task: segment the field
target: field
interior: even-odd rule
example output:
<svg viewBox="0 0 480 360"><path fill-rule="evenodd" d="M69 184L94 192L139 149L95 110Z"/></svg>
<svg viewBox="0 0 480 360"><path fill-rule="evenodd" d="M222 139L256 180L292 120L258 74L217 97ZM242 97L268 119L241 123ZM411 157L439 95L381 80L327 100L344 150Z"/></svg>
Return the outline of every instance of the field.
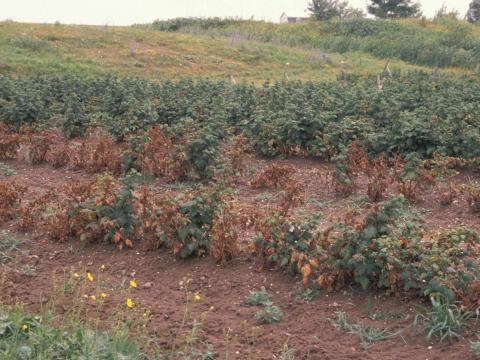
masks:
<svg viewBox="0 0 480 360"><path fill-rule="evenodd" d="M477 359L480 355L478 316L480 289L480 81L477 64L480 43L478 27L450 19L379 22L371 20L283 25L247 21L210 19L183 19L124 27L107 27L0 23L0 359ZM392 31L404 34L420 52L391 41Z"/></svg>

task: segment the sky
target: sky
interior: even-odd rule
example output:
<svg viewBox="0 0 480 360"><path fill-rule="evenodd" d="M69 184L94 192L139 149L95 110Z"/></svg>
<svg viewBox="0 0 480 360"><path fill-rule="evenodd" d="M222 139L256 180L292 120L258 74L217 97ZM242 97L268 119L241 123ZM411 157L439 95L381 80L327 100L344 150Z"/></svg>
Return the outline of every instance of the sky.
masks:
<svg viewBox="0 0 480 360"><path fill-rule="evenodd" d="M280 15L284 12L291 16L301 16L306 14L305 10L309 0L0 0L0 20L12 20L21 22L52 23L57 21L68 24L125 25L150 22L156 19L167 19L177 17L208 17L212 16L249 18L253 17L258 20L278 21ZM432 17L439 8L444 4L450 9L457 9L462 16L466 13L470 0L420 0L425 16ZM351 5L360 8L365 8L369 0L349 0Z"/></svg>

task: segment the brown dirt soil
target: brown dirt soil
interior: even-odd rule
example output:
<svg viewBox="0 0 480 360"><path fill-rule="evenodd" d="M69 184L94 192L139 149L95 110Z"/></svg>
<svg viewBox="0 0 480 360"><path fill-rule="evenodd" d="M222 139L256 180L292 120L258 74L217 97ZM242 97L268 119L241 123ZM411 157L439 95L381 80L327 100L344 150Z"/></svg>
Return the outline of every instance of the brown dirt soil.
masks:
<svg viewBox="0 0 480 360"><path fill-rule="evenodd" d="M22 241L20 256L17 252L9 254L20 259L0 267L0 303L11 305L21 301L29 312L40 313L49 299L55 297L55 313L66 313L72 305L72 296L60 293L52 288L52 273L59 279L64 272L76 271L83 275L87 269L102 281L104 290L108 295L106 306L88 305L86 312L108 319L116 312L129 312L124 303L127 294L116 285L135 277L139 288L128 292L139 308L147 308L152 313L147 326L150 333L157 335L162 346L168 348L181 332L187 331L193 319L203 319L202 326L204 339L213 345L217 359L225 358L227 349L231 359L278 359L278 355L285 343L297 350L297 359L474 359L469 351L470 341L476 337L467 331L466 338L450 343L426 343L423 332L414 336L411 326L418 302L377 292L367 292L354 288L331 294L320 292L308 303L296 298L297 279L274 269L257 271L254 260L247 254L223 266L217 265L209 257L179 262L166 250L142 253L137 249L118 252L113 246L93 245L78 248L78 242L62 244L47 241L40 233L14 234ZM348 198L338 198L324 175L331 171L330 165L304 159L275 160L292 164L297 168L296 179L305 183L306 205L296 210L300 217L315 211L323 212L322 225L343 216L347 207L355 207L360 213L368 207L364 188ZM23 199L33 199L51 188L57 188L73 179L95 177L80 171L54 169L48 165L31 166L19 160L4 161L16 174L11 178L28 189ZM423 200L416 206L419 210L426 209L425 222L431 228L444 228L464 222L480 230L480 218L469 211L461 194L450 206L441 206L434 191L423 195ZM364 351L357 336L338 330L326 319L335 317L335 311L346 311L349 322L389 329L392 333L405 329L399 336L376 343ZM240 304L251 289L266 288L285 316L279 323L271 325L258 325L255 319L256 307L245 307ZM275 206L279 190L252 190L248 183L250 177L238 178L235 201L240 208L271 208ZM188 321L184 322L187 293L200 293L201 300L188 305ZM28 264L35 269L33 276L28 276L18 270L18 264ZM264 166L265 162L257 159L249 163L250 170ZM168 184L161 180L156 180L159 191L167 191ZM463 183L469 174L460 174L453 179L457 183ZM0 225L0 230L14 231L11 223ZM248 231L241 236L245 242L253 235ZM61 323L63 317L59 315L56 320ZM99 270L102 264L106 267L104 271ZM375 313L377 320L370 320Z"/></svg>

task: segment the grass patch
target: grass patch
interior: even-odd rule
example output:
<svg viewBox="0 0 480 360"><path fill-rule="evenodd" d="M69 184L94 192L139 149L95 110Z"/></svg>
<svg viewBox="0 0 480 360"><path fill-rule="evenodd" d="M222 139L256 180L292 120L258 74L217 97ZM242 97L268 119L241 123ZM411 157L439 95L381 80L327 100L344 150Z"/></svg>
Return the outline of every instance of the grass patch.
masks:
<svg viewBox="0 0 480 360"><path fill-rule="evenodd" d="M7 164L1 163L0 164L0 173L5 176L8 177L13 176L15 175L15 171L8 166Z"/></svg>
<svg viewBox="0 0 480 360"><path fill-rule="evenodd" d="M305 81L312 80L322 81L335 80L339 70L340 61L345 60L347 73L370 76L382 71L385 62L368 54L355 51L329 52L293 43L278 43L270 41L261 41L254 36L240 37L231 34L227 36L210 36L201 32L183 33L161 32L149 29L151 28L53 25L43 24L25 24L13 22L0 22L0 54L2 71L14 74L20 74L42 72L77 72L81 74L117 73L121 75L137 76L153 79L177 78L181 77L227 79L231 73L239 81L262 83L266 81L279 81L285 78L286 63L290 64L287 73L289 79ZM391 69L409 70L422 68L399 61L392 61L390 65Z"/></svg>
<svg viewBox="0 0 480 360"><path fill-rule="evenodd" d="M78 325L74 325L68 328L55 328L49 319L25 314L19 307L16 310L10 312L0 311L0 352L1 358L14 360L33 359L96 359L100 360L121 359L139 359L141 354L139 346L128 338L128 333L125 329L121 330L104 332L91 330Z"/></svg>
<svg viewBox="0 0 480 360"><path fill-rule="evenodd" d="M2 231L0 234L0 251L18 251L21 243L16 237L10 234L6 231Z"/></svg>
<svg viewBox="0 0 480 360"><path fill-rule="evenodd" d="M432 338L436 338L441 342L447 339L450 341L461 337L460 332L467 326L467 322L473 315L469 312L462 312L461 309L454 305L438 301L432 298L431 303L432 307L424 314L420 314L415 317L414 324L414 329L416 329L419 320L423 323L423 327L427 333L426 338L429 342Z"/></svg>
<svg viewBox="0 0 480 360"><path fill-rule="evenodd" d="M345 312L341 311L337 311L335 319L328 319L333 325L350 334L356 335L360 340L360 344L365 350L373 344L377 342L382 341L394 337L398 335L398 333L391 333L386 329L379 329L372 327L364 326L360 324L353 324L349 323Z"/></svg>

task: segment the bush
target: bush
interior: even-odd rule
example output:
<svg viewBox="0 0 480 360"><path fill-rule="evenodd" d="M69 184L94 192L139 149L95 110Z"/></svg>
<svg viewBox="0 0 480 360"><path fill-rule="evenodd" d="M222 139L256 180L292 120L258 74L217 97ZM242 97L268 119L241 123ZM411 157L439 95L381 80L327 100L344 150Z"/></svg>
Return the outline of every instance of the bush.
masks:
<svg viewBox="0 0 480 360"><path fill-rule="evenodd" d="M267 261L301 274L304 286L313 281L328 291L341 288L351 283L356 283L364 289L370 288L385 289L391 292L412 292L419 296L427 298L433 296L447 303L457 300L463 301L468 305L472 290L471 285L480 279L477 245L480 239L476 232L471 229L462 227L437 234L426 235L418 219L412 218L405 212L403 197L397 197L373 206L364 219L358 219L354 222L336 224L331 228L321 231L317 230L315 221L297 224L293 223L278 215L270 216L256 221L257 237L255 243L256 253Z"/></svg>
<svg viewBox="0 0 480 360"><path fill-rule="evenodd" d="M221 18L217 17L209 18L199 18L191 17L189 18L177 18L166 20L155 20L151 25L155 30L171 32L175 32L181 30L193 28L199 28L203 30L207 30L211 28L218 28L225 27L229 25L234 24L240 20L228 18Z"/></svg>

